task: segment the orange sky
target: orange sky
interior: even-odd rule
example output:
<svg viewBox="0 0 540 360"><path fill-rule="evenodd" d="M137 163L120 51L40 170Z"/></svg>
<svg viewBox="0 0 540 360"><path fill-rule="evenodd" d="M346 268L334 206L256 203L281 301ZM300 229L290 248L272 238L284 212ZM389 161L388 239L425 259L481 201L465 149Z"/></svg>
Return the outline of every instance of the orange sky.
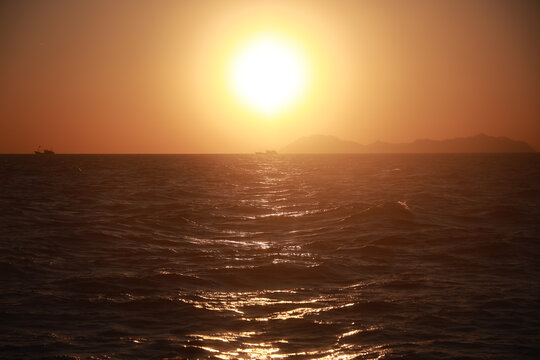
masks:
<svg viewBox="0 0 540 360"><path fill-rule="evenodd" d="M314 134L328 134L366 144L376 141L407 142L419 138L442 139L483 133L523 140L540 150L540 46L537 36L540 32L540 7L533 1L474 0L446 1L71 1L2 1L0 5L0 153L30 153L40 144L62 153L190 153L249 152L280 148L299 137ZM313 64L314 78L305 100L287 111L269 119L245 109L230 96L222 81L225 65L234 48L246 38L261 31L276 32L298 44Z"/></svg>

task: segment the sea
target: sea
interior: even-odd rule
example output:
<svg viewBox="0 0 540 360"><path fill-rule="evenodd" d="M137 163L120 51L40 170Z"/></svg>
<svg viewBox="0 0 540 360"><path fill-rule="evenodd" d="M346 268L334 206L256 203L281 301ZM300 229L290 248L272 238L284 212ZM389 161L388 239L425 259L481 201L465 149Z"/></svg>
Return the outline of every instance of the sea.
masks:
<svg viewBox="0 0 540 360"><path fill-rule="evenodd" d="M173 359L538 359L540 355L540 154L524 154L188 155L0 155L0 358L62 360Z"/></svg>

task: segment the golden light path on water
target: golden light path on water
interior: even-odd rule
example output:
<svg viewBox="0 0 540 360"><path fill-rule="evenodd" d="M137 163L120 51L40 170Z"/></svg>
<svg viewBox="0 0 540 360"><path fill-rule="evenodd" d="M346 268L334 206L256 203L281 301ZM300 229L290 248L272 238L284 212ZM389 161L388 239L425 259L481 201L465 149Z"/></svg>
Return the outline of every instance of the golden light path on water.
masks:
<svg viewBox="0 0 540 360"><path fill-rule="evenodd" d="M21 206L17 198L7 198L16 214L9 214L14 228L21 228L4 252L5 273L21 278L11 287L19 293L3 301L17 305L1 319L10 353L2 358L27 358L20 353L35 351L39 357L113 359L136 358L161 359L278 359L471 358L524 358L538 352L534 335L537 297L528 280L539 276L536 257L539 209L532 207L540 173L529 155L378 155L301 155L63 156L39 164L31 156L9 156L9 167L30 176L20 185L13 181L5 183L9 193L21 193L37 187L26 198L31 206ZM33 216L31 234L25 234L26 222L19 222L22 213ZM88 174L73 181L68 175L81 164ZM54 192L44 208L42 192ZM474 180L485 173L487 189ZM522 310L515 307L516 301L527 305ZM75 201L80 210L69 211ZM20 259L10 265L15 253ZM508 327L520 330L509 334Z"/></svg>
<svg viewBox="0 0 540 360"><path fill-rule="evenodd" d="M293 352L284 352L280 348L291 341L281 338L260 341L266 335L264 331L231 331L211 333L194 333L188 335L189 346L199 348L211 353L213 358L232 360L233 359L282 359L292 357L296 357L323 360L347 360L356 358L360 356L367 356L371 359L381 359L387 352L383 345L371 346L361 346L347 342L348 338L360 333L377 331L379 328L372 326L364 328L352 321L348 331L336 336L335 342L332 347L309 351ZM197 308L219 312L231 312L239 315L239 320L249 322L260 322L279 321L309 317L317 317L320 313L332 311L354 306L354 302L347 302L332 306L327 304L336 302L341 297L338 288L337 293L333 295L324 295L303 300L284 300L283 296L299 296L302 290L264 290L248 292L228 292L210 291L193 294L180 294L179 300L188 303ZM252 309L280 308L278 307L292 307L292 309L267 313L263 316L257 316ZM365 284L356 284L345 288L361 288ZM315 320L315 322L332 324L327 320Z"/></svg>
<svg viewBox="0 0 540 360"><path fill-rule="evenodd" d="M239 359L281 359L293 356L310 356L311 359L320 360L348 360L363 356L376 355L369 358L372 359L381 359L386 353L382 345L367 347L359 351L354 349L355 345L346 343L346 337L354 335L362 331L360 330L353 330L339 336L337 341L332 349L317 351L300 352L290 353L281 353L278 344L288 343L287 340L282 339L271 342L264 342L254 343L249 340L251 336L260 335L263 333L251 332L233 332L219 333L211 335L197 334L188 335L196 341L203 341L216 343L237 344L241 344L241 346L230 350L219 350L220 346L198 346L202 349L214 353L213 357L226 360Z"/></svg>
<svg viewBox="0 0 540 360"><path fill-rule="evenodd" d="M197 349L206 353L202 358L231 360L236 359L284 359L289 358L323 360L348 360L358 358L380 359L389 353L387 344L358 341L359 336L378 333L381 327L342 317L336 320L336 312L353 311L360 302L369 303L371 299L361 291L371 284L366 282L314 289L308 288L259 289L250 291L188 290L180 292L175 300L205 311L210 311L227 318L231 317L235 320L223 320L236 323L215 331L194 332L187 334L183 346L187 349ZM223 236L211 238L188 237L187 241L212 254L219 248L224 246L229 250L221 255L222 261L210 270L215 274L231 271L256 270L262 264L289 264L308 271L319 268L325 262L320 256L306 249L297 241L277 241L265 238L263 233L252 232L241 228L222 229ZM301 207L290 203L290 195L284 184L289 180L270 162L258 170L259 180L255 185L245 190L252 192L252 197L243 201L243 205L264 209L263 212L241 218L245 221L301 218L335 210L335 207ZM306 321L310 324L341 328L338 332L333 332L325 343L315 341L308 349L301 345L302 341L280 333L279 326L293 326L296 321ZM305 233L300 229L292 228L289 234L297 240L305 236L309 237L309 232ZM312 195L309 189L303 189L308 198ZM315 340L320 336L313 330ZM258 279L264 285L265 279ZM306 332L305 328L297 331Z"/></svg>

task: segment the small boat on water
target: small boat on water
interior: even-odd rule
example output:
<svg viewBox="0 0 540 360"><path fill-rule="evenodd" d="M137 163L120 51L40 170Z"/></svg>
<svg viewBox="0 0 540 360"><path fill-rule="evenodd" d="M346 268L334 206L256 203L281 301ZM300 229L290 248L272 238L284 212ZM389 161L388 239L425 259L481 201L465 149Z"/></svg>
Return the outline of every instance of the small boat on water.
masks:
<svg viewBox="0 0 540 360"><path fill-rule="evenodd" d="M43 149L43 151L40 151L41 146L39 146L37 150L34 151L34 154L37 155L54 155L55 153L55 152L49 149Z"/></svg>
<svg viewBox="0 0 540 360"><path fill-rule="evenodd" d="M273 150L267 150L264 152L257 152L254 154L261 155L277 155L277 151Z"/></svg>

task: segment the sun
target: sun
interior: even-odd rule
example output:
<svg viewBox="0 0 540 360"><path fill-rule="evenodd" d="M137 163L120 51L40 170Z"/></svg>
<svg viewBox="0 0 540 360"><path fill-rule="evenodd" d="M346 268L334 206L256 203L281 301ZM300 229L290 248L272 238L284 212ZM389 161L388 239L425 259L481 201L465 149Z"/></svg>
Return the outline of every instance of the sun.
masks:
<svg viewBox="0 0 540 360"><path fill-rule="evenodd" d="M229 84L234 94L244 105L257 112L267 116L276 114L294 105L306 91L308 79L308 68L306 59L298 46L284 38L271 35L261 35L252 39L239 48L232 60L229 72Z"/></svg>

